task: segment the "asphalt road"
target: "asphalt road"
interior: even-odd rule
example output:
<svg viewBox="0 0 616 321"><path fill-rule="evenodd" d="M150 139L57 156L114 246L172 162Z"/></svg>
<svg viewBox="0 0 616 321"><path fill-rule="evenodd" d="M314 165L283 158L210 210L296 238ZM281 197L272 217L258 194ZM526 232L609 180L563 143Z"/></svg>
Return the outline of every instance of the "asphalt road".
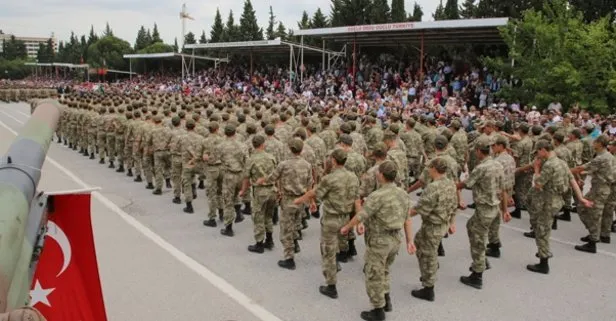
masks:
<svg viewBox="0 0 616 321"><path fill-rule="evenodd" d="M342 266L338 285L339 299L333 300L319 294L317 288L324 282L320 267L318 222L313 218L301 244L302 250L296 257L297 269L293 271L282 270L275 264L281 257L281 247L278 241L274 250L260 255L247 252L246 246L253 243L251 217L234 227L237 236L230 238L221 236L218 230L201 226L206 214L205 196L202 190L194 203L196 214L183 214L182 206L171 203L171 190L164 189L162 196L155 196L141 184L61 145L53 143L44 167L40 190L55 191L100 187L100 192L95 192L92 203L93 226L101 279L109 320L175 320L242 321L246 320L331 321L360 320L359 312L370 307L365 291L362 272L364 247L360 238L358 244L359 257ZM593 255L576 251L572 248L586 232L575 214L572 223L559 222L559 230L552 233L552 251L555 257L550 261L551 271L549 275L540 275L526 271L526 264L537 262L535 241L521 236L529 224L527 215L501 227L502 258L490 260L492 269L484 273L484 289L478 290L462 285L458 280L460 275L467 275L471 260L465 225L472 212L467 210L459 213L457 220L458 232L444 241L447 256L440 260L435 302L424 302L410 296L410 291L421 286L416 258L401 250L392 270L392 296L394 311L387 314L387 320L458 320L462 321L567 320L616 320L616 279L614 267L616 260L616 245L599 244L599 253ZM29 107L25 104L0 104L0 151L3 155L18 130L29 118ZM470 204L470 192L464 191L464 199ZM421 224L418 217L414 222L415 229Z"/></svg>

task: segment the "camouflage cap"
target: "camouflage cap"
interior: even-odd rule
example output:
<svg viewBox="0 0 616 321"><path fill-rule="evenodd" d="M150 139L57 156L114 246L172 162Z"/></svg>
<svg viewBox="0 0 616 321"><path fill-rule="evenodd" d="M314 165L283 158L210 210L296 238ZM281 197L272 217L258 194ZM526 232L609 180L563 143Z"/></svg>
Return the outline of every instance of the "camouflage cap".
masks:
<svg viewBox="0 0 616 321"><path fill-rule="evenodd" d="M158 123L162 122L163 118L162 115L157 115L153 117L153 120L157 123Z"/></svg>
<svg viewBox="0 0 616 321"><path fill-rule="evenodd" d="M186 122L186 128L190 129L194 129L195 125L195 121L192 119L188 119Z"/></svg>
<svg viewBox="0 0 616 321"><path fill-rule="evenodd" d="M255 135L252 140L252 146L256 148L264 144L265 142L265 137L264 137L261 135Z"/></svg>
<svg viewBox="0 0 616 321"><path fill-rule="evenodd" d="M379 158L383 158L386 157L388 149L384 142L379 142L375 144L372 151L372 155Z"/></svg>
<svg viewBox="0 0 616 321"><path fill-rule="evenodd" d="M352 146L353 142L353 138L350 135L346 134L342 134L341 136L340 134L339 142L343 144L348 146Z"/></svg>
<svg viewBox="0 0 616 321"><path fill-rule="evenodd" d="M333 159L335 159L338 164L340 164L344 165L346 161L348 153L342 149L340 148L338 148L334 150L331 155Z"/></svg>
<svg viewBox="0 0 616 321"><path fill-rule="evenodd" d="M445 148L447 146L448 142L447 138L445 136L441 135L437 135L434 141L434 144L437 149L441 150Z"/></svg>
<svg viewBox="0 0 616 321"><path fill-rule="evenodd" d="M506 147L507 147L509 142L507 138L501 135L498 135L496 140L495 143L496 144Z"/></svg>
<svg viewBox="0 0 616 321"><path fill-rule="evenodd" d="M301 139L297 138L293 138L289 140L288 145L293 153L297 154L302 152L303 146L303 142Z"/></svg>
<svg viewBox="0 0 616 321"><path fill-rule="evenodd" d="M210 131L214 131L219 129L219 123L215 121L212 121L208 123L208 128Z"/></svg>
<svg viewBox="0 0 616 321"><path fill-rule="evenodd" d="M383 134L383 140L385 141L394 140L398 137L397 136L394 132L390 130L386 130Z"/></svg>
<svg viewBox="0 0 616 321"><path fill-rule="evenodd" d="M563 143L565 139L565 135L564 131L560 131L560 130L553 134L553 139L559 142L559 143Z"/></svg>
<svg viewBox="0 0 616 321"><path fill-rule="evenodd" d="M605 147L607 146L610 141L610 139L607 135L603 134L599 136L593 141L600 144Z"/></svg>
<svg viewBox="0 0 616 321"><path fill-rule="evenodd" d="M480 150L484 152L489 152L492 144L491 140L487 137L483 136L480 136L475 142L475 147Z"/></svg>
<svg viewBox="0 0 616 321"><path fill-rule="evenodd" d="M181 120L179 116L175 116L171 118L172 125L177 126L181 123Z"/></svg>
<svg viewBox="0 0 616 321"><path fill-rule="evenodd" d="M381 174L389 181L394 181L396 177L397 173L397 168L396 164L392 161L388 160L380 164L378 169Z"/></svg>
<svg viewBox="0 0 616 321"><path fill-rule="evenodd" d="M456 130L460 129L461 125L461 122L456 119L457 120L453 120L450 124L450 127Z"/></svg>

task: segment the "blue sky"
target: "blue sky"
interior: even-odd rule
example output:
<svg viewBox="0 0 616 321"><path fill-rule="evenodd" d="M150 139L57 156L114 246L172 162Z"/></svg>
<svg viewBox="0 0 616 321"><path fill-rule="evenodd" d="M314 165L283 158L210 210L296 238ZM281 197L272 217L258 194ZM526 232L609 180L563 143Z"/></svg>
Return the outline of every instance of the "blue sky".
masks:
<svg viewBox="0 0 616 321"><path fill-rule="evenodd" d="M206 0L199 1L189 0L38 0L20 0L16 1L4 1L0 15L0 30L22 36L49 36L53 32L60 41L68 39L72 30L79 35L88 33L92 24L96 32L101 33L108 22L116 35L134 44L138 28L142 25L151 29L156 22L164 42L172 43L175 37L181 38L181 22L179 18L182 3L186 3L189 12L195 20L187 22L187 31L191 31L199 36L204 29L208 37L217 6L220 10L225 22L229 11L233 10L237 24L243 7L243 0L218 1ZM282 21L288 28L296 28L303 10L306 10L311 16L319 7L328 15L331 0L252 0L260 26L266 28L268 20L269 6L271 5L278 20ZM435 0L417 0L425 12L424 20L431 20L431 14L439 2ZM412 10L414 0L406 0L406 11Z"/></svg>

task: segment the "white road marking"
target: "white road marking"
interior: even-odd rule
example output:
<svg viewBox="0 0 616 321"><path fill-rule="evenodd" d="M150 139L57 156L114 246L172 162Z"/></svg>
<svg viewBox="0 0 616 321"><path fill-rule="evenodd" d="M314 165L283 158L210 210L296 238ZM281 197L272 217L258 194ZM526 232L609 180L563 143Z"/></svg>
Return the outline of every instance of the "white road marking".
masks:
<svg viewBox="0 0 616 321"><path fill-rule="evenodd" d="M25 124L24 123L23 121L18 119L14 117L8 113L7 113L4 111L0 110L0 114L1 113L12 119L17 122L21 124Z"/></svg>
<svg viewBox="0 0 616 321"><path fill-rule="evenodd" d="M166 251L180 262L216 287L261 320L266 321L283 321L240 291L221 277L208 269L166 241L160 236L131 216L106 197L100 193L95 191L91 194L100 202L123 219L127 223L153 242ZM45 158L52 165L61 171L84 189L91 189L92 187L87 184L69 170L50 157ZM0 125L16 136L19 134L3 122L0 121ZM19 123L24 125L24 122L17 119L2 111L1 112Z"/></svg>

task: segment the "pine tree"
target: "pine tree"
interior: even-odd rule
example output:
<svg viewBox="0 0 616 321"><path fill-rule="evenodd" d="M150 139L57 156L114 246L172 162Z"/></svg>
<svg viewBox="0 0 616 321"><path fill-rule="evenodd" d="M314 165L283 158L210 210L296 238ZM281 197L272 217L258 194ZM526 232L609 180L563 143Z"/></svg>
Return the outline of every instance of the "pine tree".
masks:
<svg viewBox="0 0 616 321"><path fill-rule="evenodd" d="M405 10L405 4L404 0L392 0L391 11L391 18L392 22L404 22L407 18L407 14Z"/></svg>
<svg viewBox="0 0 616 321"><path fill-rule="evenodd" d="M422 7L416 2L415 1L412 13L409 16L409 21L418 22L422 21L423 15L424 14L423 11Z"/></svg>
<svg viewBox="0 0 616 321"><path fill-rule="evenodd" d="M301 29L307 29L311 28L311 22L308 13L305 11L303 11L301 21L298 22L298 28Z"/></svg>
<svg viewBox="0 0 616 321"><path fill-rule="evenodd" d="M330 19L332 28L333 27L341 26L345 25L345 21L343 12L344 8L344 5L343 0L331 0L330 10L331 12Z"/></svg>
<svg viewBox="0 0 616 321"><path fill-rule="evenodd" d="M240 18L240 24L239 28L240 34L240 40L242 41L263 40L263 30L259 26L257 21L256 14L255 10L254 10L250 0L245 0L244 5L243 12Z"/></svg>
<svg viewBox="0 0 616 321"><path fill-rule="evenodd" d="M163 42L160 36L157 26L157 24L155 23L153 28L152 35L152 43Z"/></svg>
<svg viewBox="0 0 616 321"><path fill-rule="evenodd" d="M193 33L189 31L185 36L184 41L184 45L191 44L196 44L196 39L194 33Z"/></svg>
<svg viewBox="0 0 616 321"><path fill-rule="evenodd" d="M217 8L215 17L211 32L210 33L210 41L213 43L217 43L222 41L222 39L224 31L224 27L220 13L219 9Z"/></svg>
<svg viewBox="0 0 616 321"><path fill-rule="evenodd" d="M145 39L145 44L146 44L144 48L152 44L153 44L153 39L151 34L150 29L147 29Z"/></svg>
<svg viewBox="0 0 616 321"><path fill-rule="evenodd" d="M108 21L106 24L105 32L104 30L104 34L105 38L107 36L114 36L113 33L112 29L110 27Z"/></svg>
<svg viewBox="0 0 616 321"><path fill-rule="evenodd" d="M278 24L277 29L275 33L275 38L279 38L278 37L282 40L286 39L287 35L286 27L285 27L283 23L279 21Z"/></svg>
<svg viewBox="0 0 616 321"><path fill-rule="evenodd" d="M204 30L203 30L201 35L199 41L200 44L204 44L208 42L207 41L206 35Z"/></svg>
<svg viewBox="0 0 616 321"><path fill-rule="evenodd" d="M319 7L316 12L314 14L312 18L311 25L312 28L324 28L328 26L328 22L327 19Z"/></svg>
<svg viewBox="0 0 616 321"><path fill-rule="evenodd" d="M99 39L97 34L94 31L93 25L91 25L91 27L87 41L88 45L88 46L93 44L94 43Z"/></svg>
<svg viewBox="0 0 616 321"><path fill-rule="evenodd" d="M235 23L234 19L233 12L234 11L230 10L226 25L225 26L223 35L222 40L225 42L232 42L239 41L239 28Z"/></svg>
<svg viewBox="0 0 616 321"><path fill-rule="evenodd" d="M266 35L268 40L272 40L276 38L274 27L275 27L275 22L276 17L274 15L273 10L271 5L269 8L269 17L268 26L266 31Z"/></svg>
<svg viewBox="0 0 616 321"><path fill-rule="evenodd" d="M371 7L369 15L368 20L371 24L381 24L390 22L390 9L387 0L372 0Z"/></svg>
<svg viewBox="0 0 616 321"><path fill-rule="evenodd" d="M174 52L177 52L175 53L179 52L179 48L177 38L178 37L174 38L174 43L173 48Z"/></svg>
<svg viewBox="0 0 616 321"><path fill-rule="evenodd" d="M460 7L459 11L460 15L460 17L464 19L468 19L475 18L476 16L476 9L475 0L465 0Z"/></svg>
<svg viewBox="0 0 616 321"><path fill-rule="evenodd" d="M147 38L146 31L143 25L142 25L139 30L135 41L134 47L135 51L138 51L147 47L150 44L147 42Z"/></svg>
<svg viewBox="0 0 616 321"><path fill-rule="evenodd" d="M440 0L440 2L435 11L433 15L433 19L436 20L444 20L446 19L445 12L442 0Z"/></svg>
<svg viewBox="0 0 616 321"><path fill-rule="evenodd" d="M458 5L458 1L456 0L447 0L446 4L444 8L444 15L445 19L453 20L458 19L460 18Z"/></svg>

